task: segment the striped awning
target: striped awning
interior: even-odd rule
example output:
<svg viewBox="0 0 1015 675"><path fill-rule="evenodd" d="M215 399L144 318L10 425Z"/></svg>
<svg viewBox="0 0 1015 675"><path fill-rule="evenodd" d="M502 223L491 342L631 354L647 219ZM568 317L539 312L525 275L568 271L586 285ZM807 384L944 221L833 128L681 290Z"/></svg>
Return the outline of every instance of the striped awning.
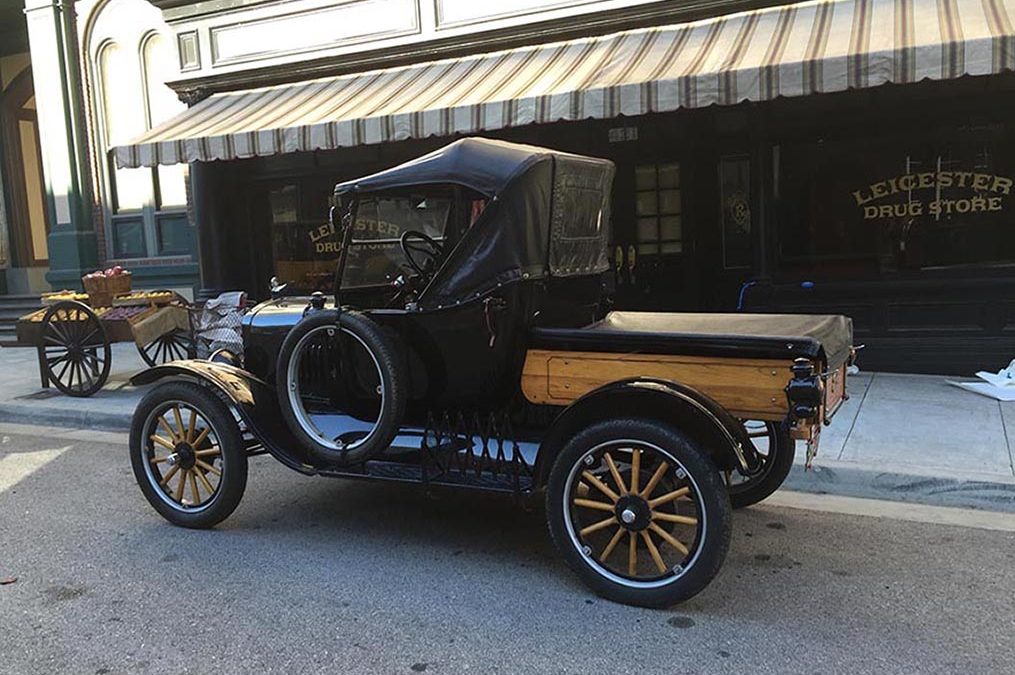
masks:
<svg viewBox="0 0 1015 675"><path fill-rule="evenodd" d="M125 146L114 148L118 166L127 167L242 158L483 131L536 123L634 115L873 86L998 73L1015 68L1015 0L824 0L769 8L676 25L656 27L284 85L215 94Z"/></svg>

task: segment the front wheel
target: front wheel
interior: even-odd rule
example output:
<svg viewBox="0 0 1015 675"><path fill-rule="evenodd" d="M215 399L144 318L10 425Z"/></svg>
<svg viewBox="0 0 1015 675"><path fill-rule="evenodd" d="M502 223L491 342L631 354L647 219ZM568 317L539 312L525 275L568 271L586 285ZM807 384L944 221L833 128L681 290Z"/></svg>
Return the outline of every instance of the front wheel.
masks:
<svg viewBox="0 0 1015 675"><path fill-rule="evenodd" d="M129 438L131 463L136 480L147 500L167 520L176 525L192 528L209 528L222 521L233 512L243 495L247 477L247 455L238 425L226 404L207 388L194 383L174 381L159 385L144 396L134 413Z"/></svg>
<svg viewBox="0 0 1015 675"><path fill-rule="evenodd" d="M670 606L693 597L711 582L724 561L731 539L731 506L721 475L704 450L674 428L651 420L621 419L597 423L578 434L558 453L550 472L546 493L548 523L552 539L567 563L591 589L610 600L626 604L654 607Z"/></svg>

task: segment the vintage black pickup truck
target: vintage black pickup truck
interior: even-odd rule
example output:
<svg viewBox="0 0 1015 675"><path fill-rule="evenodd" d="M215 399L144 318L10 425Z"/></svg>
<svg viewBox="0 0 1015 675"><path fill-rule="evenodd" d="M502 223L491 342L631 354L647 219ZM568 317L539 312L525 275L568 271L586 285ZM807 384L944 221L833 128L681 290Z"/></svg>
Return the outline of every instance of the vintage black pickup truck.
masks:
<svg viewBox="0 0 1015 675"><path fill-rule="evenodd" d="M130 437L131 459L137 481L152 506L174 525L210 528L233 512L245 490L248 456L265 453L303 474L452 486L520 494L543 493L550 534L564 559L594 591L619 602L660 607L685 600L702 590L718 572L730 544L732 507L761 501L781 484L793 461L795 438L815 449L819 433L845 397L845 372L853 356L850 319L839 316L612 312L609 295L610 197L614 168L609 161L480 138L465 138L408 163L336 186L332 221L342 240L332 286L308 297L284 297L283 289L245 316L243 354L220 352L208 360L181 360L135 375L134 384L156 383L136 409Z"/></svg>

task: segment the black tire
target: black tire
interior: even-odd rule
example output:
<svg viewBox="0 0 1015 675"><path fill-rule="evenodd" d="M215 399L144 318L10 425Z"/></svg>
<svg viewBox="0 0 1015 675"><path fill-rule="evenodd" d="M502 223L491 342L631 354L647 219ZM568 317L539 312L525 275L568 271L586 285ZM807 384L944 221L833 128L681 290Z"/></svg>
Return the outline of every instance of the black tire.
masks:
<svg viewBox="0 0 1015 675"><path fill-rule="evenodd" d="M143 397L133 416L129 442L131 463L136 480L147 500L166 520L178 526L201 529L212 527L229 516L241 501L247 481L247 453L238 425L227 405L207 387L190 382L170 381L157 386ZM190 451L191 456L171 463L167 460L169 449L154 440L153 435L171 441L178 458ZM188 488L192 488L190 506L184 502ZM174 495L173 477L180 489L179 496ZM208 495L204 502L199 498L202 491ZM197 413L196 419L182 413ZM158 418L168 415L162 423ZM175 406L179 416L172 412Z"/></svg>
<svg viewBox="0 0 1015 675"><path fill-rule="evenodd" d="M615 419L598 423L583 430L565 445L555 459L550 471L546 492L546 510L550 535L565 561L592 590L609 600L625 604L650 607L665 607L688 600L706 587L717 574L727 554L731 537L731 506L722 476L704 449L670 426L653 420L637 419ZM584 538L577 519L584 504L578 505L583 485L590 498L605 492L591 492L586 474L607 467L606 455L616 452L623 458L624 448L645 448L637 454L652 460L646 450L657 454L656 468L665 476L655 484L647 475L649 464L640 464L638 484L646 491L644 504L649 510L629 525L621 525L620 518L629 515L620 500L609 503L616 523L602 528L596 536L606 538L615 526L610 543L600 549L594 560L591 540ZM674 565L662 565L654 555L648 560L659 566L656 577L629 576L610 568L611 552L616 559L617 542L627 536L632 548L636 549L641 536L652 542L652 526L667 522L658 520L656 490L675 487L680 488L664 494L664 498L687 488L690 492L685 504L697 514L682 526L694 533L684 551L665 549L671 556L675 551L679 561ZM634 450L630 450L627 476L622 483L634 475ZM630 499L638 493L619 494L621 500ZM650 549L656 554L663 550L661 537L660 546ZM677 510L675 498L668 503ZM667 517L677 517L678 510Z"/></svg>
<svg viewBox="0 0 1015 675"><path fill-rule="evenodd" d="M767 452L764 457L764 464L760 474L751 477L733 476L736 481L730 484L729 489L731 503L734 509L739 509L761 502L775 492L784 483L792 468L795 455L795 442L790 436L788 425L784 423L766 422L763 435L767 440Z"/></svg>
<svg viewBox="0 0 1015 675"><path fill-rule="evenodd" d="M325 465L352 465L373 458L388 448L401 424L405 409L409 383L406 366L394 336L363 313L344 309L339 316L334 310L320 310L309 315L292 328L283 343L276 366L276 388L283 416L290 429L312 456ZM335 392L335 377L342 377L341 388L357 389L361 401L369 410L342 410L352 417L369 420L370 430L348 431L330 439L316 426L304 404L304 386L312 389L316 384L307 380L324 378L315 386L326 392ZM358 354L358 360L347 376L342 358L351 358L353 353ZM312 358L323 358L322 366L316 363L302 364L303 354L313 352ZM335 332L336 319L341 330L340 335Z"/></svg>

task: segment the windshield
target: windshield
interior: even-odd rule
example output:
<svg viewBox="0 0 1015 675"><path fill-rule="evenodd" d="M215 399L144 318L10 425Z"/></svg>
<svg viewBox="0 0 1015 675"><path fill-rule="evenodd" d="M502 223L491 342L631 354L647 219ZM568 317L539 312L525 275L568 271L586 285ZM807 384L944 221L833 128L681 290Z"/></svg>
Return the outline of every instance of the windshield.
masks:
<svg viewBox="0 0 1015 675"><path fill-rule="evenodd" d="M418 195L406 197L370 197L359 200L351 241L349 245L342 283L343 289L388 284L406 271L407 265L399 243L400 238L405 231L417 231L443 242L451 206L451 198Z"/></svg>

